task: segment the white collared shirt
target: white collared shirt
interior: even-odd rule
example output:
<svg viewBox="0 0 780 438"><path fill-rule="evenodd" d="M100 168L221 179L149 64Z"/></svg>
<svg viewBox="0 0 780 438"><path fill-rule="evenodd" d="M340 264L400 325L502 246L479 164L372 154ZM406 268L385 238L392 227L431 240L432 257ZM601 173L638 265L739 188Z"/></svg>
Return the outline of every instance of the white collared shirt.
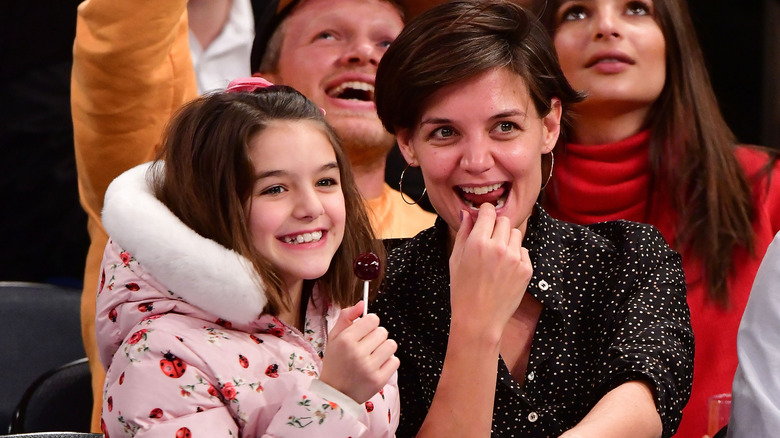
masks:
<svg viewBox="0 0 780 438"><path fill-rule="evenodd" d="M190 50L197 79L197 86L199 95L215 89L224 89L234 78L251 76L250 59L254 35L254 19L250 0L233 0L229 17L222 31L212 43L204 50L193 33L189 31L189 38Z"/></svg>

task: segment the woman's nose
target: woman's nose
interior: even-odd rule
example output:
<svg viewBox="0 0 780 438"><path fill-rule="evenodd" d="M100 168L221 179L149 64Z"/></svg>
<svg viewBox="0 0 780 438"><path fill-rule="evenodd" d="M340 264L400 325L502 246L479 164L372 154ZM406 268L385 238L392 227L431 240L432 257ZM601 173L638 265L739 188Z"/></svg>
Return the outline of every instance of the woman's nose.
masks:
<svg viewBox="0 0 780 438"><path fill-rule="evenodd" d="M620 28L621 24L618 13L608 8L604 8L599 10L594 21L595 28L594 33L594 37L598 40L602 39L617 38L621 36Z"/></svg>
<svg viewBox="0 0 780 438"><path fill-rule="evenodd" d="M474 174L479 174L491 168L495 163L493 158L491 146L483 139L474 139L474 140L463 144L463 150L460 163L461 167L468 172Z"/></svg>

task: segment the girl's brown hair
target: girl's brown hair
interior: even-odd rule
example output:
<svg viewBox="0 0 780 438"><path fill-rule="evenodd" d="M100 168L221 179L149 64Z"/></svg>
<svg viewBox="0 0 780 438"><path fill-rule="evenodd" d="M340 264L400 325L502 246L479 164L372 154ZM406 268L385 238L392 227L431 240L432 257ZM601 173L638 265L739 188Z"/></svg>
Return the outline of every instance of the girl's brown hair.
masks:
<svg viewBox="0 0 780 438"><path fill-rule="evenodd" d="M172 119L167 129L157 159L165 166L152 166L149 177L153 184L155 194L180 220L199 234L249 259L262 280L268 301L266 312L276 315L283 309L290 309L290 299L279 275L271 265L253 246L245 212L255 183L255 172L249 153L249 141L275 120L306 120L316 122L330 140L338 163L346 213L345 235L326 274L317 281L332 302L342 307L354 304L361 297L362 286L353 273L352 262L361 252L372 251L384 259L384 248L374 235L348 161L335 134L318 107L294 89L284 86L272 86L251 92L219 92L201 97L183 106Z"/></svg>
<svg viewBox="0 0 780 438"><path fill-rule="evenodd" d="M666 79L664 88L649 114L646 125L651 131L650 147L651 178L665 189L678 216L674 247L688 250L703 263L710 299L724 307L728 305L728 276L736 263L732 256L736 247L744 247L753 254L755 245L752 221L755 214L750 184L734 153L736 139L721 114L695 33L686 2L677 0L653 0L655 19L663 34L666 44ZM557 26L555 17L560 1L536 0L535 8L550 33L554 35Z"/></svg>

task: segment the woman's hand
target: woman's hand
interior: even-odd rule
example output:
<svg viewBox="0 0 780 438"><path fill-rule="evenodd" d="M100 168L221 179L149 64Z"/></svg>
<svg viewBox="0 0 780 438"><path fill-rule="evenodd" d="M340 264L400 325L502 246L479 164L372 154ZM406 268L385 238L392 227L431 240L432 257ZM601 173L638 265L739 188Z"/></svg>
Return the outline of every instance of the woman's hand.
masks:
<svg viewBox="0 0 780 438"><path fill-rule="evenodd" d="M476 221L472 223L472 217L464 211L462 222L456 236L450 260L452 315L453 323L464 321L474 325L472 329L482 333L491 333L499 339L507 322L519 306L534 271L527 250L522 247L521 231L511 227L509 219L505 217L496 217L495 206L484 202L480 207Z"/></svg>
<svg viewBox="0 0 780 438"><path fill-rule="evenodd" d="M394 372L398 369L400 362L394 355L397 348L396 342L388 338L388 331L379 325L379 317L375 314L369 314L357 320L362 313L363 305L361 300L354 306L343 309L334 327L330 332L322 369L319 379L359 403L364 403L384 387Z"/></svg>

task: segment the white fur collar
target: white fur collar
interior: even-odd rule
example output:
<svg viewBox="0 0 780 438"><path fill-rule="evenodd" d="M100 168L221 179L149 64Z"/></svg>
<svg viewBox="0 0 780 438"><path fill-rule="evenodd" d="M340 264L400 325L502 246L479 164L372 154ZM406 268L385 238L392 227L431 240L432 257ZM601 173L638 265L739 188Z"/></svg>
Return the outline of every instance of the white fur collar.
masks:
<svg viewBox="0 0 780 438"><path fill-rule="evenodd" d="M115 179L107 189L102 216L103 225L111 238L135 257L144 268L159 281L191 304L229 321L247 323L257 319L267 302L263 288L258 288L259 279L250 262L244 257L198 234L188 227L154 196L145 176L152 163L146 163L129 170Z"/></svg>

